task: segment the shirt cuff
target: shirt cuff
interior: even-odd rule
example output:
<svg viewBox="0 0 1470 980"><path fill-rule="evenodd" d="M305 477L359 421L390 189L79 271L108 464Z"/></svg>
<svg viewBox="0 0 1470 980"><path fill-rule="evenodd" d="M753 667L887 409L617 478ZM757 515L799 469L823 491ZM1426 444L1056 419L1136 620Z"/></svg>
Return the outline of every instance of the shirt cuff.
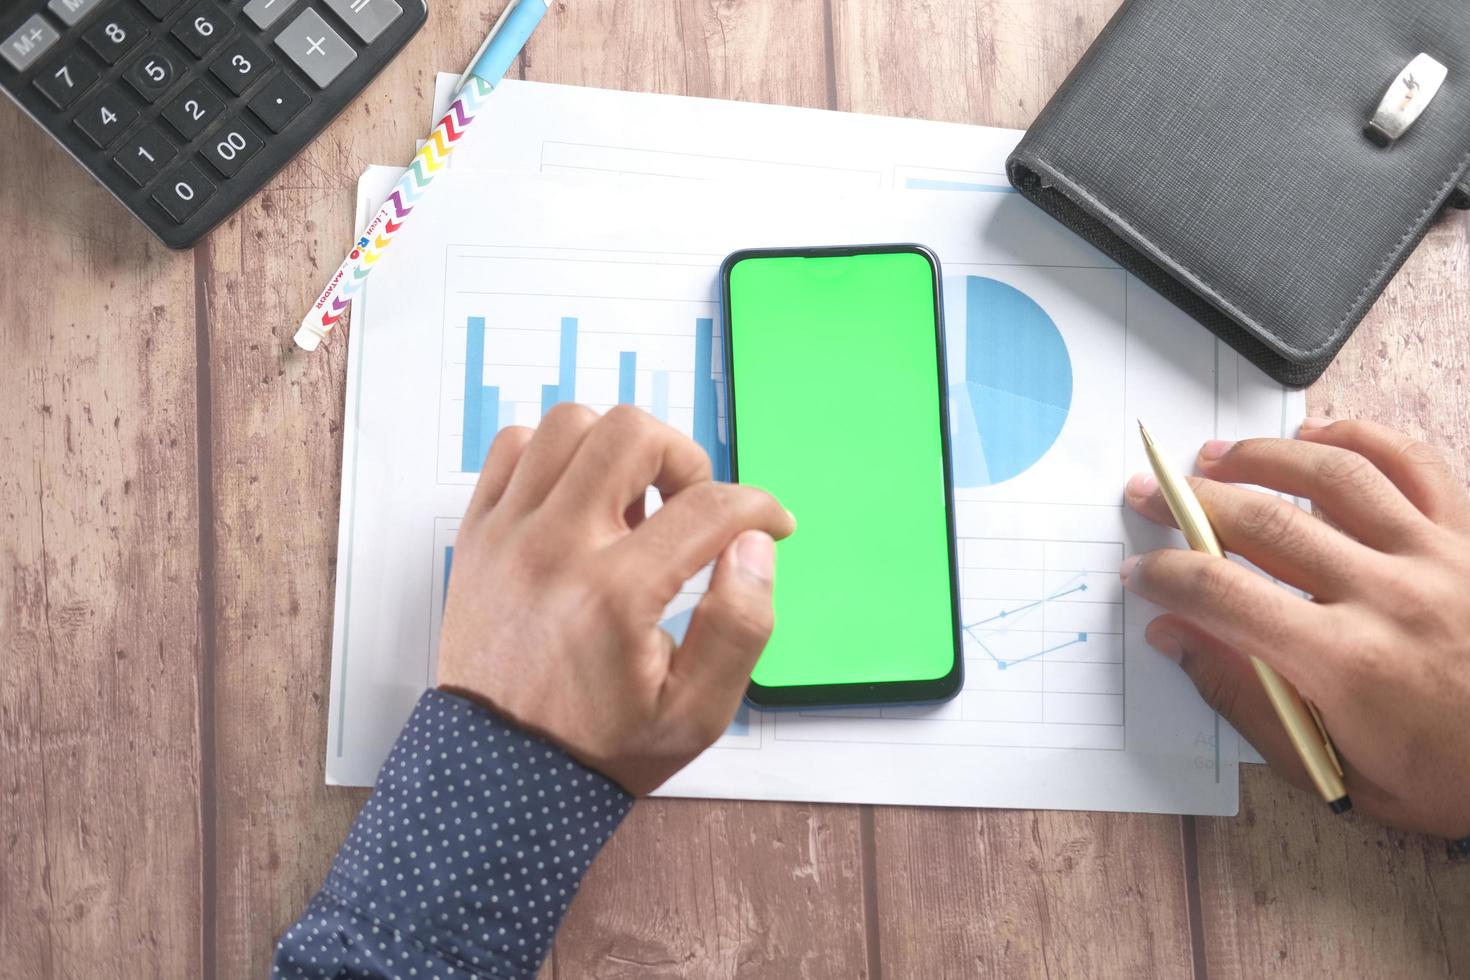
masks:
<svg viewBox="0 0 1470 980"><path fill-rule="evenodd" d="M535 971L549 949L557 928L588 866L631 807L634 799L605 776L588 769L545 740L516 729L481 706L451 694L431 689L422 696L325 881L324 892L368 919L391 928L407 940L471 970L514 976Z"/></svg>

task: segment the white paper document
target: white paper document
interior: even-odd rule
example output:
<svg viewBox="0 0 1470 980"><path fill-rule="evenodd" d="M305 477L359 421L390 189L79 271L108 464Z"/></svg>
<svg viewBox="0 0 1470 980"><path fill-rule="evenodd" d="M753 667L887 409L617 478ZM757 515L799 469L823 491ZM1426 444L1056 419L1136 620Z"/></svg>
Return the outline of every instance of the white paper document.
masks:
<svg viewBox="0 0 1470 980"><path fill-rule="evenodd" d="M667 133L625 125L621 143L599 142L597 112L559 124L532 87L508 82L485 118L500 150L472 157L475 166L554 171L561 176L474 171L465 160L439 179L355 306L350 352L327 775L331 783L370 784L418 694L432 681L445 584L452 573L454 536L491 437L504 424L534 425L549 404L570 398L604 408L629 400L722 453L725 428L716 271L725 254L743 247L917 240L935 249L944 264L967 679L962 695L944 706L821 713L742 712L723 739L661 791L667 795L913 804L1234 813L1238 745L1176 667L1145 648L1141 629L1157 611L1122 592L1116 570L1124 555L1172 542L1169 535L1124 511L1120 489L1130 473L1146 468L1134 422L1141 417L1186 466L1204 438L1287 433L1302 415L1301 395L1288 394L1107 259L1005 188L999 169L1017 133L751 106L743 141L728 119L700 127L674 117ZM753 162L764 173L745 187L715 139L782 149ZM1010 389L975 379L1021 352L1033 360ZM697 581L669 608L666 628L679 635L700 592ZM396 171L376 170L364 181L365 194L384 193Z"/></svg>

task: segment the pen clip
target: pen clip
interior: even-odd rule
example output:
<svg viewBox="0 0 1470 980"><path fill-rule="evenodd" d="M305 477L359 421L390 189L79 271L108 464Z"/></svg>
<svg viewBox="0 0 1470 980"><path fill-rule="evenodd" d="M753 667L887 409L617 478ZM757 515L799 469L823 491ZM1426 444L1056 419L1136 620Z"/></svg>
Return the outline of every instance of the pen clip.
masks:
<svg viewBox="0 0 1470 980"><path fill-rule="evenodd" d="M455 89L462 89L467 82L477 64L500 32L504 24L512 12L522 0L510 0L493 26L477 51L470 60L466 69L459 79Z"/></svg>
<svg viewBox="0 0 1470 980"><path fill-rule="evenodd" d="M1345 776L1344 771L1324 722L1315 704L1303 698L1303 702L1306 706L1320 734L1327 755L1337 773L1340 778Z"/></svg>

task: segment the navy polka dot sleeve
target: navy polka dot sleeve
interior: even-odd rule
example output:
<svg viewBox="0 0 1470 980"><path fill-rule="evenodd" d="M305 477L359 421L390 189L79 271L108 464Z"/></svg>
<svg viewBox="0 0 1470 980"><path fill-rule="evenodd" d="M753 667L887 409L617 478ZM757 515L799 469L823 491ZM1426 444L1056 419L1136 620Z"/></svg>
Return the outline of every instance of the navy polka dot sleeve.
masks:
<svg viewBox="0 0 1470 980"><path fill-rule="evenodd" d="M511 727L485 709L453 695L431 690L423 695L397 742L321 889L277 943L274 977L533 977L589 864L632 806L632 798L608 778L587 769L550 744Z"/></svg>

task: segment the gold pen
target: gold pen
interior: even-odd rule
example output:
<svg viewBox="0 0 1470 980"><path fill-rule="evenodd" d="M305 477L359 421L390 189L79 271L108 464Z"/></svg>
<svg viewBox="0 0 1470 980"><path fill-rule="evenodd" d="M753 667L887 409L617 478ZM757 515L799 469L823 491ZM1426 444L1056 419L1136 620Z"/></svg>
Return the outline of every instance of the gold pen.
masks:
<svg viewBox="0 0 1470 980"><path fill-rule="evenodd" d="M1250 661L1290 739L1321 795L1335 813L1341 814L1351 809L1352 804L1343 780L1343 772L1328 733L1315 707L1306 702L1295 688L1280 676L1271 666L1252 656ZM1202 506L1189 484L1162 455L1141 421L1139 427L1146 453L1159 484L1162 494L1182 533L1193 550L1224 558L1225 554Z"/></svg>

